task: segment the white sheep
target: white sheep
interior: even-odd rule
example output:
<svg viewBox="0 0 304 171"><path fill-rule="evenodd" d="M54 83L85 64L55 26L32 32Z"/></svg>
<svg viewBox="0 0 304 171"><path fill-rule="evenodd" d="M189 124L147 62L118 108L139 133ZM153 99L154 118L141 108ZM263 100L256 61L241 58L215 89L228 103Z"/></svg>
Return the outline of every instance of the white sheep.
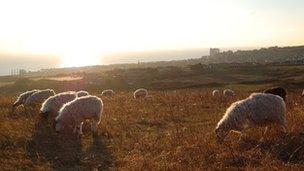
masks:
<svg viewBox="0 0 304 171"><path fill-rule="evenodd" d="M81 91L76 92L77 97L80 97L87 96L90 94L86 91L81 90Z"/></svg>
<svg viewBox="0 0 304 171"><path fill-rule="evenodd" d="M235 96L235 92L233 90L229 89L225 89L223 92L223 95L226 96L231 96L229 97Z"/></svg>
<svg viewBox="0 0 304 171"><path fill-rule="evenodd" d="M40 90L35 89L33 90L27 91L19 95L17 100L15 101L13 105L13 109L14 109L20 105L24 104L27 99L33 94L38 91Z"/></svg>
<svg viewBox="0 0 304 171"><path fill-rule="evenodd" d="M37 104L41 104L45 100L51 96L55 95L55 94L54 90L50 89L46 89L44 90L40 90L34 93L29 97L27 99L25 102L25 105L28 106Z"/></svg>
<svg viewBox="0 0 304 171"><path fill-rule="evenodd" d="M101 96L104 96L111 97L115 95L115 92L111 89L105 89L107 90L103 90Z"/></svg>
<svg viewBox="0 0 304 171"><path fill-rule="evenodd" d="M219 96L220 92L220 91L216 89L212 91L212 96Z"/></svg>
<svg viewBox="0 0 304 171"><path fill-rule="evenodd" d="M60 132L62 130L66 127L72 126L74 128L74 132L75 134L78 127L79 129L79 135L83 134L82 133L82 127L83 123L86 119L90 119L92 122L91 128L93 133L96 133L97 129L98 126L101 120L101 117L103 109L103 103L101 99L95 96L88 95L90 96L86 96L78 98L72 101L67 103L60 109L59 114L55 119L55 128L56 132Z"/></svg>
<svg viewBox="0 0 304 171"><path fill-rule="evenodd" d="M58 114L58 113L60 109L64 104L73 100L77 98L76 92L70 91L68 92L66 92L60 93L50 97L44 101L40 110L41 114L46 115L46 116L50 113L54 114Z"/></svg>
<svg viewBox="0 0 304 171"><path fill-rule="evenodd" d="M276 95L271 94L257 93L253 93L247 98L243 100L238 101L232 104L226 111L222 119L218 123L216 127L215 131L217 135L217 141L222 142L228 133L232 130L232 131L241 132L245 129L249 127L260 126L265 126L269 125L273 123L277 124L283 127L285 134L287 131L287 123L285 115L286 113L286 106L284 100L280 97ZM266 135L267 126L264 133Z"/></svg>
<svg viewBox="0 0 304 171"><path fill-rule="evenodd" d="M144 98L148 96L148 91L145 89L143 88L139 88L141 89L137 89L133 94L134 98L136 99L140 98Z"/></svg>

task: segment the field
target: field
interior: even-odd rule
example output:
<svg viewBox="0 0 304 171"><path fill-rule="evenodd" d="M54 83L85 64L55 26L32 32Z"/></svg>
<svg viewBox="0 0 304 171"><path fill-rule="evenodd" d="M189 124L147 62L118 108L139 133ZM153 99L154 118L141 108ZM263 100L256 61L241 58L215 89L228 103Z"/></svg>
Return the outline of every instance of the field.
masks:
<svg viewBox="0 0 304 171"><path fill-rule="evenodd" d="M304 157L304 144L303 123L304 119L303 106L303 100L300 95L301 89L289 90L287 102L288 112L288 135L280 135L274 125L263 141L259 141L263 132L262 128L248 130L249 137L240 141L237 133L230 133L225 143L220 145L216 143L214 128L226 109L233 101L247 97L251 92L260 91L253 86L249 87L236 89L237 96L233 98L211 97L211 89L206 88L165 91L151 91L152 98L143 100L136 100L132 98L132 91L121 91L113 98L103 98L104 106L103 118L98 130L98 136L94 136L90 133L88 124L84 124L84 135L79 141L68 132L61 134L56 134L52 129L51 123L39 117L38 108L34 108L27 112L21 106L15 113L11 113L11 106L16 97L15 95L0 96L0 117L1 121L0 128L0 168L9 170L22 169L38 169L43 170L48 169L72 169L84 170L88 169L111 170L194 170L217 169L262 169L266 170L303 169Z"/></svg>
<svg viewBox="0 0 304 171"><path fill-rule="evenodd" d="M109 170L194 170L217 169L261 169L265 170L304 169L304 137L303 128L304 116L303 107L304 99L300 97L304 83L304 65L266 65L246 64L242 65L228 64L203 65L199 64L186 67L169 67L149 68L117 69L106 71L63 73L46 77L40 75L25 77L0 77L0 168L11 170L19 169L58 170L86 170L90 169ZM101 97L104 103L104 110L101 124L98 129L98 136L91 136L89 124L84 124L84 134L80 140L76 139L69 130L61 134L56 134L53 130L51 121L40 118L39 113L39 107L33 108L26 111L21 105L15 112L11 111L12 104L20 92L36 88L42 89L52 88L57 92L72 90L87 90L92 94L100 97L101 90L109 88L113 89L118 93L112 98ZM260 141L264 128L251 129L246 132L248 136L239 141L239 135L231 132L223 145L216 142L214 130L217 123L231 103L239 99L243 99L253 92L259 92L269 87L278 85L285 87L288 91L287 100L288 135L282 135L273 125L264 140ZM214 88L222 89L231 88L236 91L237 96L233 98L212 97L211 93ZM143 100L134 100L131 93L138 87L147 87L153 97Z"/></svg>

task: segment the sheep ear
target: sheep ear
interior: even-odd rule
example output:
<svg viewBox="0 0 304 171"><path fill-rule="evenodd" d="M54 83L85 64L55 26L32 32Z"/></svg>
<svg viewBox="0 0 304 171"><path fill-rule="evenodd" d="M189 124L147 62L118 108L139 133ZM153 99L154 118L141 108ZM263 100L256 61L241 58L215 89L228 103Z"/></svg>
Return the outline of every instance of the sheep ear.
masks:
<svg viewBox="0 0 304 171"><path fill-rule="evenodd" d="M54 119L53 124L53 128L55 129L57 123L56 119Z"/></svg>

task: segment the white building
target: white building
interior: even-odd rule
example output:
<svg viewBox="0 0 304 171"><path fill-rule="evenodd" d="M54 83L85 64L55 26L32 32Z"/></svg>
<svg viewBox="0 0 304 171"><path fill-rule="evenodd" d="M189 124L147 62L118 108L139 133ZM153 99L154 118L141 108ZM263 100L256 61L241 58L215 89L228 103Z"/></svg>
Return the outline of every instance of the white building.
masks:
<svg viewBox="0 0 304 171"><path fill-rule="evenodd" d="M218 48L210 48L210 56L215 56L215 55L220 53L220 49Z"/></svg>

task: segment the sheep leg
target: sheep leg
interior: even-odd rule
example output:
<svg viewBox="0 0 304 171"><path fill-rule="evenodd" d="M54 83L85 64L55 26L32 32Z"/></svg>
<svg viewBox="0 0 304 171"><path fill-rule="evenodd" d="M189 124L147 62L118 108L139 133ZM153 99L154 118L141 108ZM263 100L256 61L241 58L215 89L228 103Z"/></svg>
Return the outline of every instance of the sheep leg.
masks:
<svg viewBox="0 0 304 171"><path fill-rule="evenodd" d="M10 113L14 113L16 108L13 106L11 109Z"/></svg>
<svg viewBox="0 0 304 171"><path fill-rule="evenodd" d="M244 136L242 132L239 137L238 142L240 142L243 138Z"/></svg>
<svg viewBox="0 0 304 171"><path fill-rule="evenodd" d="M83 133L82 129L83 125L83 122L81 122L79 126L79 134L82 135Z"/></svg>
<svg viewBox="0 0 304 171"><path fill-rule="evenodd" d="M93 122L91 126L91 129L94 134L96 134L98 125L98 122L94 121Z"/></svg>
<svg viewBox="0 0 304 171"><path fill-rule="evenodd" d="M285 125L283 125L281 126L284 134L287 134L288 133L287 128L287 126Z"/></svg>
<svg viewBox="0 0 304 171"><path fill-rule="evenodd" d="M279 124L282 128L284 134L287 134L287 122L285 117L281 118L280 118L278 125Z"/></svg>
<svg viewBox="0 0 304 171"><path fill-rule="evenodd" d="M260 141L264 141L264 138L266 134L267 133L269 128L266 126L263 133L261 138Z"/></svg>
<svg viewBox="0 0 304 171"><path fill-rule="evenodd" d="M76 134L77 130L77 126L74 126L73 131L74 134Z"/></svg>
<svg viewBox="0 0 304 171"><path fill-rule="evenodd" d="M78 141L79 137L79 129L78 131L79 127L77 125L73 125L73 135Z"/></svg>
<svg viewBox="0 0 304 171"><path fill-rule="evenodd" d="M29 110L27 106L24 106L24 110L25 114L28 114Z"/></svg>
<svg viewBox="0 0 304 171"><path fill-rule="evenodd" d="M243 132L240 132L240 134L238 142L239 142L248 136L247 135L247 134Z"/></svg>
<svg viewBox="0 0 304 171"><path fill-rule="evenodd" d="M82 133L83 135L82 128L83 122L80 123L80 124L74 127L74 130L76 130L74 133L76 133L77 130L77 132L78 133L74 135L76 135L76 139L79 140L81 139Z"/></svg>

